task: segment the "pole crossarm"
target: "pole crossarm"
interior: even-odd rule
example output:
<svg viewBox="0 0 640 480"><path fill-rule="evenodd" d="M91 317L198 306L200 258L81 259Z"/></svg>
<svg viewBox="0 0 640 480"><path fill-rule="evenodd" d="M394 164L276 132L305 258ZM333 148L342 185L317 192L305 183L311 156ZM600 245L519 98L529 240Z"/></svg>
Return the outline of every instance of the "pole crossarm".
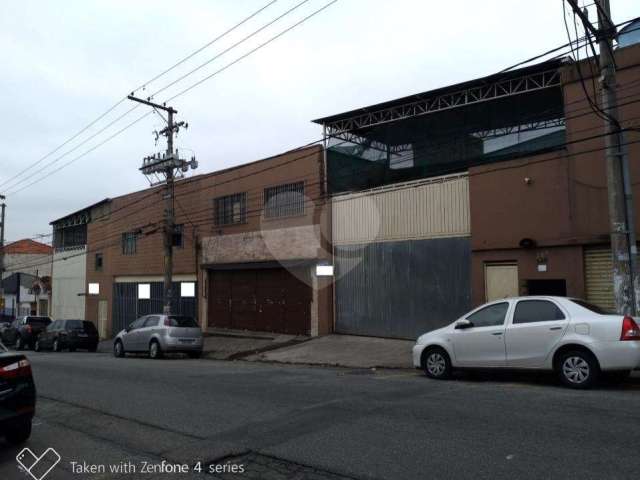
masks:
<svg viewBox="0 0 640 480"><path fill-rule="evenodd" d="M148 99L143 99L136 97L132 95L128 95L127 98L130 100L158 109L175 114L178 114L177 110L174 109L163 104L159 104L152 102Z"/></svg>

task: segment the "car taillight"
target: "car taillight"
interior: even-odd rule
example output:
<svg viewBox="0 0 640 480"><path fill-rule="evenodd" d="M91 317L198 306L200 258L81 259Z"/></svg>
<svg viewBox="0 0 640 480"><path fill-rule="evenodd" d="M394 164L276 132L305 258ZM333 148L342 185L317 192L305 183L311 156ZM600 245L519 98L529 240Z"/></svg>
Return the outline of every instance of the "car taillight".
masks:
<svg viewBox="0 0 640 480"><path fill-rule="evenodd" d="M32 326L28 324L27 324L25 328L25 329L28 333L32 333Z"/></svg>
<svg viewBox="0 0 640 480"><path fill-rule="evenodd" d="M164 326L171 326L171 320L168 318L167 317L164 321Z"/></svg>
<svg viewBox="0 0 640 480"><path fill-rule="evenodd" d="M25 359L18 361L0 368L0 377L7 379L27 376L31 376L31 369L29 361Z"/></svg>
<svg viewBox="0 0 640 480"><path fill-rule="evenodd" d="M640 340L640 328L632 317L626 315L623 319L620 341L633 340Z"/></svg>

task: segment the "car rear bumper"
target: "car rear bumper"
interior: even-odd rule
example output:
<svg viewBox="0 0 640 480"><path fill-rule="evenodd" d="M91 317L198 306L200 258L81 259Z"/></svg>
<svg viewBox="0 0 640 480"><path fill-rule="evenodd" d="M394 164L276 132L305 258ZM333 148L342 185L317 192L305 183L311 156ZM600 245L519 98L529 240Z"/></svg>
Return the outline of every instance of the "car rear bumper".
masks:
<svg viewBox="0 0 640 480"><path fill-rule="evenodd" d="M596 355L602 370L631 370L640 368L640 341L615 341L613 342L600 342L592 344L591 347Z"/></svg>
<svg viewBox="0 0 640 480"><path fill-rule="evenodd" d="M83 349L89 349L95 347L100 341L96 338L86 337L88 338L71 338L67 339L62 342L62 346L66 348Z"/></svg>
<svg viewBox="0 0 640 480"><path fill-rule="evenodd" d="M11 390L9 393L0 394L0 431L16 423L26 420L30 420L35 415L36 397L35 386L31 380L10 385ZM6 384L2 389L8 386Z"/></svg>
<svg viewBox="0 0 640 480"><path fill-rule="evenodd" d="M187 352L202 351L203 347L203 338L197 338L192 342L186 340L178 337L165 337L163 341L161 346L164 352Z"/></svg>

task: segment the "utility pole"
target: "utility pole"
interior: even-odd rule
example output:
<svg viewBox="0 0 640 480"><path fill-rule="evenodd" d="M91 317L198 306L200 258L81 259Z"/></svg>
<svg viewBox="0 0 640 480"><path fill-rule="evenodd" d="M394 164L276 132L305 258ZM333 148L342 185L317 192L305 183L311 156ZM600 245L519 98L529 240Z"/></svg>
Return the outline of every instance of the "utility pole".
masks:
<svg viewBox="0 0 640 480"><path fill-rule="evenodd" d="M167 112L167 126L156 134L166 136L167 140L167 148L165 153L144 157L142 166L139 170L148 177L160 175L162 179L154 184L165 184L164 237L164 270L163 303L163 313L169 315L171 312L173 261L173 240L175 231L174 188L174 179L182 172L197 168L197 162L193 156L189 162L179 158L178 151L174 152L174 134L178 132L181 127L188 128L188 124L184 122L174 122L174 115L178 112L171 107L154 103L147 99L141 99L129 94L128 99L150 106L156 110L161 110Z"/></svg>
<svg viewBox="0 0 640 480"><path fill-rule="evenodd" d="M5 308L4 287L2 282L4 274L4 250L5 228L5 211L6 205L4 201L6 197L4 195L0 195L0 201L2 202L0 205L0 273L0 312L4 315Z"/></svg>
<svg viewBox="0 0 640 480"><path fill-rule="evenodd" d="M640 312L640 280L638 276L638 268L634 210L628 160L623 137L624 133L619 123L617 98L616 67L613 49L613 40L616 35L616 28L611 19L609 0L594 0L598 13L598 29L590 22L586 10L581 10L576 0L567 0L584 25L587 35L591 34L596 38L599 48L598 58L600 75L599 79L601 100L601 109L604 120L604 138L606 154L606 164L608 199L613 272L613 286L616 311L622 314L635 315Z"/></svg>

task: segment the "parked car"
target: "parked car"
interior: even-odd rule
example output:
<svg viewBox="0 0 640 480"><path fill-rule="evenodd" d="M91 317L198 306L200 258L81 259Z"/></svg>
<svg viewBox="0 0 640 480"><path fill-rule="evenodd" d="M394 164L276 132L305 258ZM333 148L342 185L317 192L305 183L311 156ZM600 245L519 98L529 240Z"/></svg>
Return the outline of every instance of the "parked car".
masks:
<svg viewBox="0 0 640 480"><path fill-rule="evenodd" d="M92 352L96 352L99 341L99 334L94 324L90 321L76 320L56 320L47 327L38 337L33 348L37 351L48 349L58 352L67 349L72 352L78 349L84 349Z"/></svg>
<svg viewBox="0 0 640 480"><path fill-rule="evenodd" d="M21 350L28 347L32 348L38 336L52 321L50 317L44 316L24 316L17 318L6 328L0 333L1 336L0 340L7 346L13 346L17 350Z"/></svg>
<svg viewBox="0 0 640 480"><path fill-rule="evenodd" d="M191 316L152 314L137 319L126 329L118 333L114 340L114 356L122 357L129 352L148 352L151 358L160 358L164 353L175 352L185 353L194 358L201 357L203 345L203 337L202 332L196 321Z"/></svg>
<svg viewBox="0 0 640 480"><path fill-rule="evenodd" d="M9 352L0 342L0 436L4 436L8 442L16 444L26 441L31 433L31 427L36 405L36 391L29 362L23 354Z"/></svg>
<svg viewBox="0 0 640 480"><path fill-rule="evenodd" d="M420 336L413 348L413 363L416 368L423 368L428 377L442 379L450 377L452 370L459 368L504 368L554 370L564 385L574 388L588 388L595 384L602 371L612 377L625 378L633 368L640 368L640 328L633 317L609 314L598 307L581 300L562 297L518 297L494 301L478 307L449 325Z"/></svg>

